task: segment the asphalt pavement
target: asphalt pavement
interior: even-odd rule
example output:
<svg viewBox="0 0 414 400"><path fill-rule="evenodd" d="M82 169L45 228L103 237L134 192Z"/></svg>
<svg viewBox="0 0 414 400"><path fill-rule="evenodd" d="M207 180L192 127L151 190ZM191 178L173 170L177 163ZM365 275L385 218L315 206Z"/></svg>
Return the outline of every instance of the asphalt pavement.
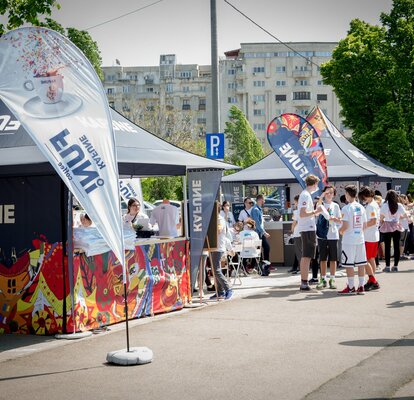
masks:
<svg viewBox="0 0 414 400"><path fill-rule="evenodd" d="M300 277L287 274L284 267L266 277L250 276L242 279L242 285L236 286L234 299L227 301L204 301L199 305L198 297L194 298L194 308L190 307L178 312L132 321L130 325L130 346L148 346L154 353L154 361L147 365L123 367L110 365L105 362L107 352L126 347L125 324L112 325L108 331L75 341L39 337L6 335L0 336L0 399L71 399L78 398L109 399L247 399L391 399L414 399L414 261L402 261L399 273L377 274L382 289L359 296L338 296L336 292L328 289L305 294L298 290ZM346 284L346 278L337 278L338 290Z"/></svg>

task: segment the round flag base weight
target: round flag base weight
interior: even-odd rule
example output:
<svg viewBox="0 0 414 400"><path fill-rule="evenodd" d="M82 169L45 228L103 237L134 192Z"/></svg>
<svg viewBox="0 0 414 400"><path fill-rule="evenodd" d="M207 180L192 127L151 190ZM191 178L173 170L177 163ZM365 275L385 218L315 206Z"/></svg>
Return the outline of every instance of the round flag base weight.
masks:
<svg viewBox="0 0 414 400"><path fill-rule="evenodd" d="M125 349L114 351L107 353L106 359L108 363L127 366L132 365L137 365L151 363L153 359L153 351L146 347L132 347L129 352Z"/></svg>
<svg viewBox="0 0 414 400"><path fill-rule="evenodd" d="M90 331L86 331L84 332L79 332L67 334L56 334L55 337L57 339L63 339L70 340L81 339L87 337L92 336L92 332Z"/></svg>

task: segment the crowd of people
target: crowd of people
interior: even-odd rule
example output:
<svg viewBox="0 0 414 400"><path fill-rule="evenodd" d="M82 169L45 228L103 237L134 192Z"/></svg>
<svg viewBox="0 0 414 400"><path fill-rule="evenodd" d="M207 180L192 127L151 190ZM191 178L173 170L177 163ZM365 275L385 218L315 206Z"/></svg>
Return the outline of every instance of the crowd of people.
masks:
<svg viewBox="0 0 414 400"><path fill-rule="evenodd" d="M329 289L337 289L335 277L338 266L345 269L348 283L338 294L362 294L367 291L381 289L375 274L379 268L379 258L385 258L384 272L398 272L400 258L405 258L406 243L412 240L412 226L414 219L414 204L410 196L400 195L390 189L383 200L382 194L365 185L359 189L354 185L347 185L341 200L342 206L334 200L337 194L335 186L329 185L325 186L320 196L314 199L312 195L318 190L319 178L310 174L306 179L306 187L294 200L292 235L295 253L295 264L289 272L301 274L300 291L309 291L313 282L318 290ZM242 242L247 237L262 241L262 262L257 268L262 276L268 276L270 263L269 233L265 231L263 214L264 196L258 195L255 203L251 198L246 198L237 223L230 209L230 205L226 200L221 207L219 222L222 247L219 254L214 255L213 267L219 291L212 298L231 298L232 290L221 270L223 256L227 253L231 254L232 245ZM391 266L391 254L393 250L393 263ZM312 278L308 277L312 266Z"/></svg>

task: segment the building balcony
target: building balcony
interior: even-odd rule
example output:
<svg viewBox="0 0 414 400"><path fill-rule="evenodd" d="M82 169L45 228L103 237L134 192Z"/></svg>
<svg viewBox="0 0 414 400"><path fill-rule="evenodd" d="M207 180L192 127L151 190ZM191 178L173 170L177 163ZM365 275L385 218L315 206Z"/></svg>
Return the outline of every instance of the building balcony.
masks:
<svg viewBox="0 0 414 400"><path fill-rule="evenodd" d="M312 75L312 71L310 70L303 70L305 71L299 70L294 70L292 74L293 77L296 78L304 78L311 77Z"/></svg>
<svg viewBox="0 0 414 400"><path fill-rule="evenodd" d="M206 104L199 104L198 109L200 111L205 111L206 109Z"/></svg>
<svg viewBox="0 0 414 400"><path fill-rule="evenodd" d="M191 105L189 104L183 104L182 106L182 110L187 111L191 110Z"/></svg>
<svg viewBox="0 0 414 400"><path fill-rule="evenodd" d="M313 101L309 99L299 99L295 100L295 99L291 101L295 107L309 107L315 102L311 102Z"/></svg>

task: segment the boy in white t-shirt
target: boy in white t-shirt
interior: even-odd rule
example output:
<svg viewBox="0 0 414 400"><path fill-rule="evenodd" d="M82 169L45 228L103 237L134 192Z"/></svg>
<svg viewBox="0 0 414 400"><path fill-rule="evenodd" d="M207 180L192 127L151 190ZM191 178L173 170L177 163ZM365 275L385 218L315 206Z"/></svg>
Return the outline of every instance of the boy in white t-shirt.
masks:
<svg viewBox="0 0 414 400"><path fill-rule="evenodd" d="M379 284L375 278L376 262L375 260L378 252L379 240L380 240L379 229L380 209L377 202L374 199L374 191L368 187L362 187L359 192L359 197L366 205L365 209L367 218L367 222L364 230L365 250L366 248L367 263L365 270L368 276L368 280L364 287L365 291L376 290L380 288Z"/></svg>
<svg viewBox="0 0 414 400"><path fill-rule="evenodd" d="M302 246L302 257L300 262L301 276L301 280L300 291L309 291L310 289L308 282L309 268L312 257L315 258L316 254L316 228L315 217L322 211L318 206L315 211L311 194L318 189L319 178L311 174L305 178L306 187L300 194L298 202L298 230L301 234Z"/></svg>
<svg viewBox="0 0 414 400"><path fill-rule="evenodd" d="M346 287L338 293L342 295L359 294L364 294L364 285L365 267L367 263L364 236L364 230L366 226L366 215L364 207L356 201L357 189L356 185L347 185L345 188L345 194L348 204L342 210L342 225L339 231L342 236L342 266L346 268L348 283ZM354 278L355 274L354 269L356 265L358 269L359 284L357 290L355 290Z"/></svg>

